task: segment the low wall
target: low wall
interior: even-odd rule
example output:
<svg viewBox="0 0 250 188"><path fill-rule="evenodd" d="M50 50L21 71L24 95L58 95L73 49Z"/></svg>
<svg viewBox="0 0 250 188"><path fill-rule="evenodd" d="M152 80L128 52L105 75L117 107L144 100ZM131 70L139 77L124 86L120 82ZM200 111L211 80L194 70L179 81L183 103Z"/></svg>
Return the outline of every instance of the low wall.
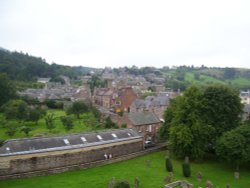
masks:
<svg viewBox="0 0 250 188"><path fill-rule="evenodd" d="M103 153L102 151L102 155L101 159L96 158L96 156L89 156L93 154L95 154L90 152L88 157L83 157L86 159L90 159L90 157L93 157L97 160L93 161L85 162L74 164L69 164L59 167L47 168L36 170L28 171L26 170L31 169L31 167L29 163L34 159L29 159L30 161L21 162L21 164L19 160L19 167L24 167L24 166L26 162L29 166L24 168L24 170L20 172L20 171L14 173L10 173L9 169L8 172L0 171L0 180L7 179L26 178L36 176L41 176L70 171L84 169L92 167L100 166L117 162L130 159L133 158L152 152L163 149L166 145L164 144L159 145L159 146L145 150L136 151L128 153L128 150L127 150L123 148L122 151L124 152L120 152L120 155L113 155L112 159L110 159L104 160ZM135 147L134 143L133 149L134 148L141 147L139 145L136 147ZM57 157L52 159L54 160L52 161L56 161ZM16 160L12 165L14 165L14 163L18 164ZM121 145L122 148L125 145ZM49 164L53 162L49 161Z"/></svg>

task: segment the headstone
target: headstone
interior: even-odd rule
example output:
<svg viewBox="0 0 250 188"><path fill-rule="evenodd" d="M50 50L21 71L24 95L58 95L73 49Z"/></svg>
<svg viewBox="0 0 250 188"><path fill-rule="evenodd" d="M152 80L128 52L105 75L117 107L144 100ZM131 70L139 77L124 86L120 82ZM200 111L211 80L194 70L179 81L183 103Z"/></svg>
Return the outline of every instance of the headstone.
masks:
<svg viewBox="0 0 250 188"><path fill-rule="evenodd" d="M197 179L200 183L202 180L202 174L203 173L199 172L197 174Z"/></svg>
<svg viewBox="0 0 250 188"><path fill-rule="evenodd" d="M134 181L134 186L135 188L139 188L139 178L137 176Z"/></svg>
<svg viewBox="0 0 250 188"><path fill-rule="evenodd" d="M240 176L240 174L237 170L235 173L234 171L234 176L236 180L238 180Z"/></svg>
<svg viewBox="0 0 250 188"><path fill-rule="evenodd" d="M208 180L206 183L206 188L213 188L213 186L212 182Z"/></svg>

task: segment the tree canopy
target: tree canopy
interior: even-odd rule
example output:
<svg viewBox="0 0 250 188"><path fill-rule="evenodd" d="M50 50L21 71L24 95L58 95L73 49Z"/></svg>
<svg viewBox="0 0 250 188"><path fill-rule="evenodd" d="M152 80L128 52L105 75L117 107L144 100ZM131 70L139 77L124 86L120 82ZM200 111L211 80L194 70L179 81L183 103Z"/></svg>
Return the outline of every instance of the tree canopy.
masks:
<svg viewBox="0 0 250 188"><path fill-rule="evenodd" d="M0 106L1 106L9 100L15 98L16 95L16 91L14 86L6 74L0 74L0 89L1 87L0 92Z"/></svg>
<svg viewBox="0 0 250 188"><path fill-rule="evenodd" d="M183 95L172 100L169 107L165 113L165 122L160 131L160 134L162 138L168 139L170 146L175 154L176 155L181 158L187 156L197 159L202 158L206 151L207 151L215 146L215 141L221 134L238 126L240 122L240 116L242 112L242 106L240 102L239 97L234 90L231 89L224 86L210 86L204 89L200 89L194 86L192 86L185 91Z"/></svg>

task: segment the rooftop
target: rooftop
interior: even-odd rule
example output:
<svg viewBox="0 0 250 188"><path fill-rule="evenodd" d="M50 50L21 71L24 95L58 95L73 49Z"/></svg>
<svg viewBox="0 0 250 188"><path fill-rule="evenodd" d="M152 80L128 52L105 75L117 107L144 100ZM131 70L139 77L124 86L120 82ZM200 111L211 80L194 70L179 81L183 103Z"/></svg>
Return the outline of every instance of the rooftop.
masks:
<svg viewBox="0 0 250 188"><path fill-rule="evenodd" d="M74 149L86 147L111 143L139 138L141 137L135 130L131 129L119 129L115 130L111 130L102 132L96 132L77 134L71 134L53 137L37 137L33 138L15 139L7 140L1 148L0 146L0 156L7 156L23 154L38 153L51 151L71 149Z"/></svg>

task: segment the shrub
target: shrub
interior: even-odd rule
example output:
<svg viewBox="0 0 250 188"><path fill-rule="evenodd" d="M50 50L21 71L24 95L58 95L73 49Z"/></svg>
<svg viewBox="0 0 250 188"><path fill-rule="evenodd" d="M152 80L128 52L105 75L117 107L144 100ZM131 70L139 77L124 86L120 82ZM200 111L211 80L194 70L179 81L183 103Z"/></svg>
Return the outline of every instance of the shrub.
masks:
<svg viewBox="0 0 250 188"><path fill-rule="evenodd" d="M186 177L190 177L191 175L191 170L189 161L188 157L185 157L185 160L183 164L182 163L183 175Z"/></svg>
<svg viewBox="0 0 250 188"><path fill-rule="evenodd" d="M117 181L113 187L114 188L130 188L130 186L128 182L126 181Z"/></svg>
<svg viewBox="0 0 250 188"><path fill-rule="evenodd" d="M173 172L173 168L172 163L169 157L166 157L166 170L169 172Z"/></svg>

